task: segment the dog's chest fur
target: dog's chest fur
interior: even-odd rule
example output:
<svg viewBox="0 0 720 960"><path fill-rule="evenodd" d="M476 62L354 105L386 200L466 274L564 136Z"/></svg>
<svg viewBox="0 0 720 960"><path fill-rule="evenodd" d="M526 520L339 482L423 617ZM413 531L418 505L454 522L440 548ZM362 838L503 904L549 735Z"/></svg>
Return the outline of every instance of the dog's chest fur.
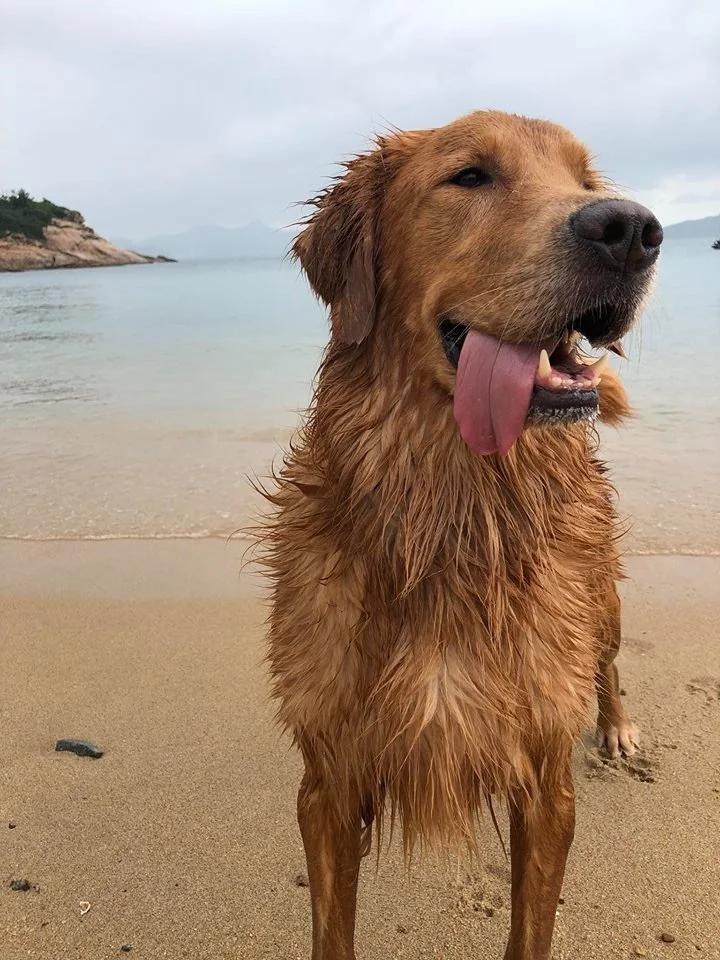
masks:
<svg viewBox="0 0 720 960"><path fill-rule="evenodd" d="M506 462L482 462L459 445L387 461L384 468L368 469L368 456L378 457L381 445L352 448L356 462L318 465L308 446L296 448L280 480L267 560L275 584L270 625L270 664L280 717L318 768L352 794L395 803L412 833L428 837L448 829L467 829L484 795L528 784L534 774L531 758L554 741L561 747L577 737L587 717L598 653L604 596L618 575L611 490L589 452L587 435L581 430L527 434ZM363 467L374 484L363 484Z"/></svg>

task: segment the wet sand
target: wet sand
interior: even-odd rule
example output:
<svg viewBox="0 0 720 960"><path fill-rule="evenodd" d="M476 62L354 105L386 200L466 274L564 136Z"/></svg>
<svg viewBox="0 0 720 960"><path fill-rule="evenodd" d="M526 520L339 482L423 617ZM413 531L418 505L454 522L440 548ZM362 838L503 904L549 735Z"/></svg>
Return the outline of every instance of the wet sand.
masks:
<svg viewBox="0 0 720 960"><path fill-rule="evenodd" d="M105 960L131 946L130 957L206 960L292 960L309 957L309 893L296 879L305 869L293 808L300 770L298 757L273 726L262 669L264 612L255 580L238 572L245 544L215 541L0 543L0 959ZM630 582L624 587L624 648L619 662L628 704L644 735L642 753L631 762L601 763L589 741L577 750L578 826L559 913L554 958L720 957L720 650L718 636L720 557L634 557L629 561ZM365 862L361 883L357 958L489 958L501 958L509 917L509 870L493 831L487 828L483 863L443 866L430 856L405 875L394 847L376 869L374 857ZM88 737L106 750L100 761L53 752L59 737ZM10 891L10 879L29 879L29 892Z"/></svg>

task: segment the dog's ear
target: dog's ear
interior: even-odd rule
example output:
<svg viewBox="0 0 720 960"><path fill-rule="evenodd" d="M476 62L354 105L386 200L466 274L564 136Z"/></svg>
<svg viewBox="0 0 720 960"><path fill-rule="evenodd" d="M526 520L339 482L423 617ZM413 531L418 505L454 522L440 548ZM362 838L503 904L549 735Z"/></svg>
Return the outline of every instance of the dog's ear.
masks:
<svg viewBox="0 0 720 960"><path fill-rule="evenodd" d="M375 318L377 298L376 238L380 208L385 187L389 177L385 153L386 141L381 139L372 151L354 158L345 164L345 172L320 195L310 202L316 209L293 244L292 255L302 266L314 291L329 307L333 335L345 343L359 343L368 336Z"/></svg>

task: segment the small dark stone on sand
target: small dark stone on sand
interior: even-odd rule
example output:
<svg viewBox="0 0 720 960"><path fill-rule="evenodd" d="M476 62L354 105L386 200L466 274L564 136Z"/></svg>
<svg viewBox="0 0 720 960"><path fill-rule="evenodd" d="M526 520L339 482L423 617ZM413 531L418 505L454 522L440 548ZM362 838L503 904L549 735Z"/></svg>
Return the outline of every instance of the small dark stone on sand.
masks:
<svg viewBox="0 0 720 960"><path fill-rule="evenodd" d="M121 946L121 952L127 953L131 952L132 948L131 945L126 944L126 945Z"/></svg>
<svg viewBox="0 0 720 960"><path fill-rule="evenodd" d="M57 740L55 747L55 752L72 752L79 756L97 759L103 756L104 751L92 743L88 741L70 738Z"/></svg>
<svg viewBox="0 0 720 960"><path fill-rule="evenodd" d="M407 934L408 932L408 928L404 925L401 924L397 926L397 932L401 934Z"/></svg>
<svg viewBox="0 0 720 960"><path fill-rule="evenodd" d="M623 688L621 688L619 692L620 694L620 696L626 696L626 690Z"/></svg>
<svg viewBox="0 0 720 960"><path fill-rule="evenodd" d="M295 879L296 886L306 888L310 886L308 877L303 874L298 874Z"/></svg>
<svg viewBox="0 0 720 960"><path fill-rule="evenodd" d="M8 823L8 828L11 829L11 830L16 828L16 823L12 821Z"/></svg>
<svg viewBox="0 0 720 960"><path fill-rule="evenodd" d="M676 937L672 934L667 932L663 932L660 936L660 940L665 943L673 943L676 941Z"/></svg>
<svg viewBox="0 0 720 960"><path fill-rule="evenodd" d="M559 905L564 905L565 903L565 899L562 897L560 897L558 903L559 901Z"/></svg>
<svg viewBox="0 0 720 960"><path fill-rule="evenodd" d="M30 890L31 886L30 882L26 879L12 879L10 882L10 889L14 891L18 891L25 892Z"/></svg>

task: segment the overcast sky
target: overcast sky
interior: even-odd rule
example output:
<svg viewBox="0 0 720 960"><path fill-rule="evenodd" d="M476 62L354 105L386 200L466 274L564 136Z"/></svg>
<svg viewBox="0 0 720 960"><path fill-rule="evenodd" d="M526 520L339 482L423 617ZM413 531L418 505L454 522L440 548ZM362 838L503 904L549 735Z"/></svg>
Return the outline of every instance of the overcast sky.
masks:
<svg viewBox="0 0 720 960"><path fill-rule="evenodd" d="M82 211L100 233L134 239L208 223L236 226L257 218L278 226L297 218L292 203L315 193L333 171L333 162L362 145L366 136L387 126L418 127L438 125L474 108L493 107L549 118L569 126L591 146L601 168L653 208L666 223L720 212L720 0L492 0L28 0L0 0L0 190L21 187Z"/></svg>

